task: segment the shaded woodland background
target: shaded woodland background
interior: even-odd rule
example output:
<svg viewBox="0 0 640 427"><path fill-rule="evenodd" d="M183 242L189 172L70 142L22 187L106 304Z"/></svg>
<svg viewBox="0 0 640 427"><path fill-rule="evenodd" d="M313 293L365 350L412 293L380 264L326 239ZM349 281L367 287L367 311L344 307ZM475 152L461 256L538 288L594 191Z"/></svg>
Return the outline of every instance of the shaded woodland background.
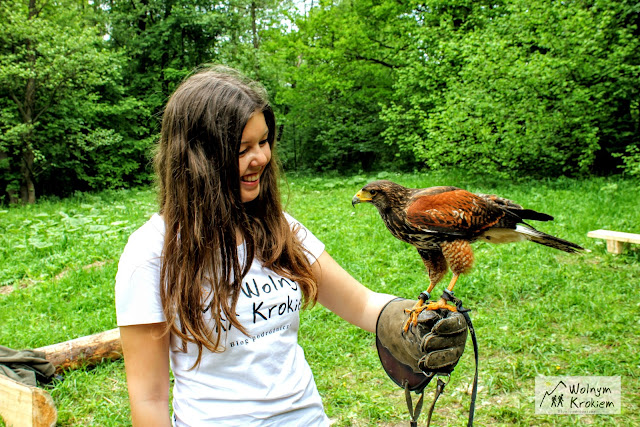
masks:
<svg viewBox="0 0 640 427"><path fill-rule="evenodd" d="M32 203L42 195L66 196L78 191L133 187L151 182L149 159L158 131L163 106L176 85L202 63L220 63L235 67L266 85L279 118L280 157L285 170L355 172L377 170L435 170L453 167L497 177L576 176L621 173L640 177L640 3L635 1L545 1L385 0L301 1L244 0L3 0L0 4L0 195L1 203Z"/></svg>

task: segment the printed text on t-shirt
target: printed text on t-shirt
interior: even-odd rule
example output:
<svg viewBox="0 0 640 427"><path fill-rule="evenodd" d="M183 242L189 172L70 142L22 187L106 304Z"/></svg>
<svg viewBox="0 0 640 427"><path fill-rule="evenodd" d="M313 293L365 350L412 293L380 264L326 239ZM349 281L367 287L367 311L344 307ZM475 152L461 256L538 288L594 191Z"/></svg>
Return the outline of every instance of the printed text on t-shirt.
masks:
<svg viewBox="0 0 640 427"><path fill-rule="evenodd" d="M300 299L296 298L293 299L287 294L287 301L272 305L265 306L263 301L253 302L252 318L254 324L261 320L268 320L277 315L281 316L287 313L292 313L300 310L301 304ZM294 291L298 291L298 285L295 281L291 281L281 277L276 280L270 275L268 277L270 283L266 283L261 286L257 284L255 279L252 279L252 284L245 282L242 292L246 296L251 299L255 297L259 298L261 294L268 294L282 290L290 289Z"/></svg>

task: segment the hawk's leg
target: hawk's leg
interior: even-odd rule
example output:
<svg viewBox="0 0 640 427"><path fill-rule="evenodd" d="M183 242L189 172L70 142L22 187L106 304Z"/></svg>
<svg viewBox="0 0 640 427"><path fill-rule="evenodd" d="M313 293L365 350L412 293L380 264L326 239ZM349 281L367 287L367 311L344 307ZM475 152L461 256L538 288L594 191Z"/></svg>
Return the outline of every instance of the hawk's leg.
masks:
<svg viewBox="0 0 640 427"><path fill-rule="evenodd" d="M429 300L431 293L436 286L447 272L447 262L442 252L438 246L427 249L417 249L427 270L430 284L427 290L421 293L418 300L412 309L404 310L409 316L403 327L404 332L407 332L411 325L416 326L417 324L418 315L428 306L424 304Z"/></svg>
<svg viewBox="0 0 640 427"><path fill-rule="evenodd" d="M432 302L424 306L420 311L425 309L430 310L447 309L453 312L457 311L456 307L449 304L448 305L446 299L441 298L436 302ZM460 275L454 274L450 283L447 287L448 291L452 292L457 280ZM417 315L416 317L416 323L417 321Z"/></svg>
<svg viewBox="0 0 640 427"><path fill-rule="evenodd" d="M426 291L420 294L419 298L415 305L410 309L405 309L405 313L409 314L409 317L405 323L403 329L404 333L408 331L410 327L417 325L418 317L421 312L426 309L429 310L436 310L440 308L444 308L453 311L458 311L455 307L447 304L445 300L441 298L438 302L430 302L429 304L425 304L429 299L432 291L436 283L432 283ZM454 275L448 289L452 291L458 276Z"/></svg>

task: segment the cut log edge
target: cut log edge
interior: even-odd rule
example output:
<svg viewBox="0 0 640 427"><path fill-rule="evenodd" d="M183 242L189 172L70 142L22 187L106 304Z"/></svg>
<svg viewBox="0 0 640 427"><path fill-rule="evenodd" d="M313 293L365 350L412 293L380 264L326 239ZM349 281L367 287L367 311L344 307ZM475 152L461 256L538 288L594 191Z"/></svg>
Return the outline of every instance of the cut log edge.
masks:
<svg viewBox="0 0 640 427"><path fill-rule="evenodd" d="M34 427L48 427L55 426L57 419L57 411L53 400L50 394L46 391L39 388L23 384L3 375L0 375L0 415L7 426Z"/></svg>

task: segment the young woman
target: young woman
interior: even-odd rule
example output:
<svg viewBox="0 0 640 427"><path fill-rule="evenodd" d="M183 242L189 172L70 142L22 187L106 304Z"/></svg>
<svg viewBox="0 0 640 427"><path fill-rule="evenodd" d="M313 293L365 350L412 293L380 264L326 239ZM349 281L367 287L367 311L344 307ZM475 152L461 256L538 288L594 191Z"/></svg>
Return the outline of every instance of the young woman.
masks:
<svg viewBox="0 0 640 427"><path fill-rule="evenodd" d="M351 323L369 331L375 331L378 314L393 297L368 290L340 267L330 256L316 237L282 209L278 187L278 171L273 157L276 141L275 117L262 88L231 69L209 68L192 75L180 85L168 102L163 117L160 142L155 158L160 210L130 237L121 257L116 280L116 310L123 348L133 424L137 426L264 425L320 426L329 424L309 367L297 340L300 309L316 301ZM172 417L169 408L169 382L170 368L174 376Z"/></svg>

